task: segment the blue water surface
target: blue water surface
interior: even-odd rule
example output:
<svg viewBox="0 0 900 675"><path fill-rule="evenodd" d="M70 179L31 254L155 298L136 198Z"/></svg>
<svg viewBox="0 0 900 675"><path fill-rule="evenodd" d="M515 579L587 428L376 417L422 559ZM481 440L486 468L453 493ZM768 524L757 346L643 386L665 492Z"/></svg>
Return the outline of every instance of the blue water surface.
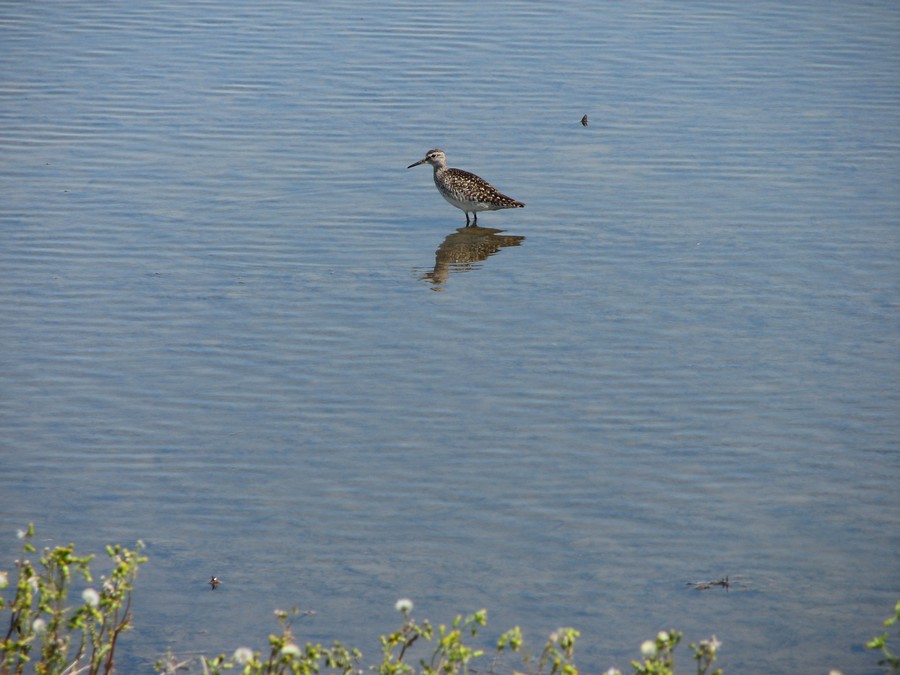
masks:
<svg viewBox="0 0 900 675"><path fill-rule="evenodd" d="M674 626L692 643L716 634L727 673L878 673L877 657L863 648L900 597L900 360L900 7L896 3L650 2L260 3L153 1L3 4L0 14L0 570L20 555L15 530L35 521L40 547L75 542L84 553L143 539L149 560L137 580L134 629L118 647L122 672L146 672L167 648L186 656L265 647L277 607L316 611L294 627L299 641L341 641L364 649L364 666L379 660L378 635L397 628L396 599L411 597L416 618L448 623L456 613L488 608L483 644L519 624L534 652L559 625L581 630L575 659L585 673L627 667L642 641ZM527 207L480 215L478 236L459 231L465 216L439 198L428 167L405 168L435 146ZM687 584L727 577L732 586L699 591ZM224 582L214 593L205 583L214 573Z"/></svg>

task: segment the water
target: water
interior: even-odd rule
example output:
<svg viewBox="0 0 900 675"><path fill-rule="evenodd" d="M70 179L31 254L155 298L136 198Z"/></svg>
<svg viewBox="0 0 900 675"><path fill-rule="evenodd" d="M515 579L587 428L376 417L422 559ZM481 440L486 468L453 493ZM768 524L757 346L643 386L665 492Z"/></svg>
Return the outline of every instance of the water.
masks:
<svg viewBox="0 0 900 675"><path fill-rule="evenodd" d="M900 595L897 422L900 171L899 11L895 3L701 4L573 2L389 4L327 3L26 3L0 7L0 308L0 561L17 556L16 529L33 519L42 545L74 541L85 553L143 538L150 560L137 582L135 629L121 645L120 665L142 673L167 647L184 654L264 647L275 609L296 605L317 612L297 623L301 640L346 640L376 660L378 635L396 627L395 599L412 597L416 616L447 622L456 613L489 608L486 642L518 623L534 648L560 624L581 629L577 660L587 673L628 666L642 640L674 625L692 642L717 634L725 672L878 672L864 646ZM503 231L470 261L436 260L435 250L456 250L465 216L440 199L427 168L405 169L433 146L528 207L481 215L479 226ZM685 585L726 575L735 582L728 593ZM224 581L215 594L204 584L213 573Z"/></svg>

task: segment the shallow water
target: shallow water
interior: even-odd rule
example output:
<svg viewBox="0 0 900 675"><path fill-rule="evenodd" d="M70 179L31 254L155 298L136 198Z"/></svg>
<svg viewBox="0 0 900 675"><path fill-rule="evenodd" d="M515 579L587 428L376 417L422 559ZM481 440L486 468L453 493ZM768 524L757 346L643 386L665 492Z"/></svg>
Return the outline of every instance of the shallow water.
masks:
<svg viewBox="0 0 900 675"><path fill-rule="evenodd" d="M263 647L275 608L297 605L317 613L298 622L300 639L347 641L375 660L378 634L396 626L395 599L410 596L417 616L439 622L484 606L490 610L487 640L519 623L533 645L561 624L580 628L579 663L589 673L629 664L642 640L674 625L689 642L717 634L725 672L878 672L864 646L899 597L898 340L900 178L898 8L893 4L700 3L689 12L667 3L573 2L360 6L356 3L33 3L0 7L0 310L0 515L0 561L16 556L15 530L33 519L43 544L75 541L86 552L143 538L150 560L139 579L135 630L121 648L126 668L142 671L169 646L178 654ZM404 168L433 146L528 206L480 216L487 240L465 241L464 216L439 198L427 167ZM726 575L734 582L729 593L686 586ZM224 580L215 594L204 584L212 573Z"/></svg>

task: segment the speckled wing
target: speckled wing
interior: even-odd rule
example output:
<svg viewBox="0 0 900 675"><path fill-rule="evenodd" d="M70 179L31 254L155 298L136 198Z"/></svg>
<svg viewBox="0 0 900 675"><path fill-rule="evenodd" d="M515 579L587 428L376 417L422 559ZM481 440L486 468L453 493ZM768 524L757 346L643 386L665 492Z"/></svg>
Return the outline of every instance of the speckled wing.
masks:
<svg viewBox="0 0 900 675"><path fill-rule="evenodd" d="M444 185L437 185L446 196L457 202L478 204L487 210L491 210L507 208L524 207L523 203L501 193L480 177L466 170L452 168L445 171L443 177Z"/></svg>

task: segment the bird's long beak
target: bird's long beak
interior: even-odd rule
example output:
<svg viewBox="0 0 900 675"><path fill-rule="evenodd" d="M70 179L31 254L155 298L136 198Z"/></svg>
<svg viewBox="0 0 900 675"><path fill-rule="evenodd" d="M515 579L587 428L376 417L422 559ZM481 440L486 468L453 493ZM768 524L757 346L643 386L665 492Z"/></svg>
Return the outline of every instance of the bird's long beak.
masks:
<svg viewBox="0 0 900 675"><path fill-rule="evenodd" d="M424 158L412 164L407 167L408 169L413 167L427 162L427 158Z"/></svg>

